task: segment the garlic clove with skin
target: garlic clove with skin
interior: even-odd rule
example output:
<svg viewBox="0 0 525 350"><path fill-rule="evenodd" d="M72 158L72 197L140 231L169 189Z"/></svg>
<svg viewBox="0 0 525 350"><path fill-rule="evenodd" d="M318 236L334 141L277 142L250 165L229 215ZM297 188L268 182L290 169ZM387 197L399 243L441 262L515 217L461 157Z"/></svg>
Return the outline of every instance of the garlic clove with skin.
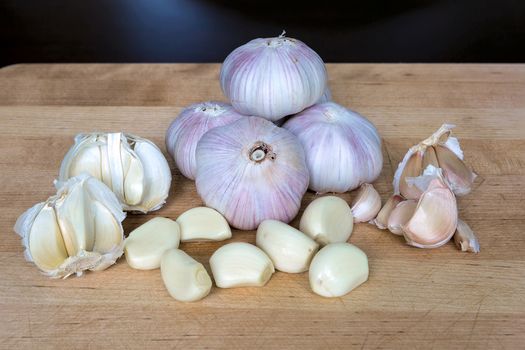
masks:
<svg viewBox="0 0 525 350"><path fill-rule="evenodd" d="M367 222L375 218L381 208L381 197L375 189L371 184L362 184L359 189L351 204L351 208L353 215L354 219L354 223Z"/></svg>
<svg viewBox="0 0 525 350"><path fill-rule="evenodd" d="M188 210L181 214L176 220L180 227L181 239L182 242L203 240L220 241L228 239L232 237L231 230L225 218L215 210L207 207L197 207Z"/></svg>
<svg viewBox="0 0 525 350"><path fill-rule="evenodd" d="M465 164L456 154L446 147L440 145L434 146L439 163L439 167L442 167L444 177L447 181L453 191L457 195L463 195L470 192L476 176Z"/></svg>
<svg viewBox="0 0 525 350"><path fill-rule="evenodd" d="M389 216L387 226L389 231L397 235L403 235L403 227L410 219L413 215L416 209L417 205L417 201L413 200L405 200L398 203L396 207L392 210Z"/></svg>
<svg viewBox="0 0 525 350"><path fill-rule="evenodd" d="M424 153L419 151L412 154L412 155L408 160L405 166L401 175L401 179L399 185L399 192L404 198L409 199L418 199L423 192L414 186L410 186L407 184L405 179L409 177L416 177L421 175L423 168L423 161Z"/></svg>
<svg viewBox="0 0 525 350"><path fill-rule="evenodd" d="M478 240L476 236L470 227L462 220L458 218L457 226L456 231L454 235L454 241L457 248L464 252L469 252L478 253L480 252L480 248Z"/></svg>
<svg viewBox="0 0 525 350"><path fill-rule="evenodd" d="M369 223L376 225L378 228L383 230L388 228L388 220L393 210L400 202L404 200L401 196L397 195L392 195L383 206L377 215L378 216Z"/></svg>

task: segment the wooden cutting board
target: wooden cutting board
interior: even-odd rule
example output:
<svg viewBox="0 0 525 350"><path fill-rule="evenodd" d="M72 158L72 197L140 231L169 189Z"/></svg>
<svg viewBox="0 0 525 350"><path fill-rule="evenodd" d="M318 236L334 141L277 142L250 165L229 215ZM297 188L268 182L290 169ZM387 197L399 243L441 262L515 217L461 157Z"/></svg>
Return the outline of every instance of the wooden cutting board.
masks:
<svg viewBox="0 0 525 350"><path fill-rule="evenodd" d="M124 258L108 270L65 280L50 280L24 259L19 237L11 230L17 217L27 208L55 193L52 183L60 164L76 133L94 131L125 131L149 138L163 149L165 128L184 106L204 100L223 100L218 81L219 64L140 64L79 65L16 65L0 69L0 347L5 348L76 348L81 349L188 348L368 348L517 349L525 343L525 65L498 65L328 64L328 71L334 100L367 116L377 126L384 142L384 169L374 184L385 200L391 191L392 175L406 150L446 122L457 124L455 134L460 138L468 163L479 175L472 193L459 199L460 216L473 227L481 243L481 254L461 253L450 243L438 249L426 250L408 247L401 238L367 224L357 225L350 240L370 256L370 280L343 298L324 299L310 292L307 274L276 273L264 288L212 289L210 296L199 302L184 305L168 296L158 271L136 271L128 267ZM131 215L123 222L126 233L156 215L176 218L182 211L202 204L192 182L182 177L170 161L175 178L167 205L150 215ZM182 243L181 248L209 267L208 258L222 243ZM254 232L235 231L233 241L254 242ZM308 192L303 201L303 209L316 195ZM340 196L349 201L352 192Z"/></svg>

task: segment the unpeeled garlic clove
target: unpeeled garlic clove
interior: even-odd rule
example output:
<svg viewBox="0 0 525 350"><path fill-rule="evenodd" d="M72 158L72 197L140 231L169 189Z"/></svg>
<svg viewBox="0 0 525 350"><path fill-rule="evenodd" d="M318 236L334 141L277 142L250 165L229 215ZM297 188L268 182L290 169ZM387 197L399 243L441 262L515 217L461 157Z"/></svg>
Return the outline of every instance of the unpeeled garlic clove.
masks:
<svg viewBox="0 0 525 350"><path fill-rule="evenodd" d="M256 245L264 251L269 256L277 270L290 273L300 273L308 270L312 258L317 251L319 246L316 242L309 237L298 230L284 223L274 220L265 220L258 226L256 237Z"/></svg>
<svg viewBox="0 0 525 350"><path fill-rule="evenodd" d="M368 260L366 254L356 246L348 243L333 243L326 246L319 251L314 257L310 266L309 273L309 280L311 288L316 294L326 297L339 297L348 293L363 283L367 281L369 273Z"/></svg>
<svg viewBox="0 0 525 350"><path fill-rule="evenodd" d="M178 248L180 240L180 232L179 225L174 221L170 219L161 217L155 217L137 228L131 232L125 242L125 252L126 260L129 266L135 269L146 270L159 268L162 256L167 249Z"/></svg>
<svg viewBox="0 0 525 350"><path fill-rule="evenodd" d="M458 218L456 231L454 235L454 241L457 248L464 252L469 252L478 253L480 252L480 248L478 240L476 236L470 227L462 220Z"/></svg>
<svg viewBox="0 0 525 350"><path fill-rule="evenodd" d="M302 215L300 222L300 230L312 238L321 245L325 245L329 243L346 242L352 233L354 221L352 211L347 202L340 198L335 196L325 196L316 199L309 204Z"/></svg>
<svg viewBox="0 0 525 350"><path fill-rule="evenodd" d="M381 198L380 196L373 186L373 185L365 183L361 185L356 195L352 201L351 208L353 215L354 219L354 223L367 222L371 220L376 217L381 208Z"/></svg>
<svg viewBox="0 0 525 350"><path fill-rule="evenodd" d="M165 251L162 257L160 267L162 279L167 290L174 299L185 302L191 302L199 300L207 296L211 290L212 284L211 279L203 265L195 260L183 251L178 249L170 249Z"/></svg>
<svg viewBox="0 0 525 350"><path fill-rule="evenodd" d="M406 183L406 178L420 176L423 170L423 158L424 152L418 151L412 154L406 163L400 178L399 183L399 192L404 198L409 199L418 199L422 193L419 189L413 186L409 186L407 182Z"/></svg>
<svg viewBox="0 0 525 350"><path fill-rule="evenodd" d="M470 192L474 181L477 175L471 171L457 155L445 146L437 145L435 148L439 165L443 170L443 174L455 195L464 195Z"/></svg>
<svg viewBox="0 0 525 350"><path fill-rule="evenodd" d="M201 240L220 241L228 239L232 237L231 230L225 218L220 213L213 209L206 207L197 207L188 210L181 214L176 220L180 227L181 237L181 241L194 241Z"/></svg>
<svg viewBox="0 0 525 350"><path fill-rule="evenodd" d="M251 244L240 242L233 242L225 245L216 250L210 258L210 264L214 280L217 286L221 288L225 288L246 287L251 286L258 287L263 286L268 282L275 270L271 259L259 248Z"/></svg>
<svg viewBox="0 0 525 350"><path fill-rule="evenodd" d="M410 219L413 215L416 209L417 205L417 201L413 200L406 200L399 203L392 211L389 217L387 226L389 231L397 235L403 235L403 227Z"/></svg>
<svg viewBox="0 0 525 350"><path fill-rule="evenodd" d="M380 229L387 229L388 225L388 220L392 211L403 199L400 195L392 195L383 206L377 215L377 217L370 222L375 225Z"/></svg>

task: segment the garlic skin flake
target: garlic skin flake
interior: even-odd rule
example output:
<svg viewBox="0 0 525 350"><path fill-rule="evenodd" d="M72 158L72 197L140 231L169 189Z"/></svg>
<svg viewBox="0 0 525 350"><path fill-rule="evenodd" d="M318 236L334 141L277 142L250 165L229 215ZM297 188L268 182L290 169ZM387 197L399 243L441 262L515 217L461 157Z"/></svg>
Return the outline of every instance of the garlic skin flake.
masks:
<svg viewBox="0 0 525 350"><path fill-rule="evenodd" d="M214 280L217 286L221 288L250 287L260 287L265 285L269 280L275 271L273 263L267 255L259 248L251 244L242 242L233 242L225 245L216 250L210 258L210 264Z"/></svg>
<svg viewBox="0 0 525 350"><path fill-rule="evenodd" d="M264 119L256 117L245 117L230 124L210 130L199 141L196 152L197 166L196 188L205 205L216 210L224 216L231 226L244 230L253 230L264 220L273 219L285 222L291 221L298 213L302 198L308 187L308 176L303 149L295 136L289 132Z"/></svg>
<svg viewBox="0 0 525 350"><path fill-rule="evenodd" d="M174 160L177 167L185 177L194 180L196 175L196 165L195 152L197 144L201 137L209 130L216 127L226 125L245 116L236 112L230 104L214 101L209 101L191 105L183 110L171 123L167 131L165 139L166 147L167 151Z"/></svg>
<svg viewBox="0 0 525 350"><path fill-rule="evenodd" d="M469 252L478 253L480 252L480 248L478 240L476 236L470 227L462 220L458 218L457 226L456 231L454 235L454 241L457 248L464 252Z"/></svg>
<svg viewBox="0 0 525 350"><path fill-rule="evenodd" d="M86 173L105 183L115 194L123 206L124 210L141 212L145 213L159 209L165 202L168 195L171 183L171 174L169 166L161 151L150 141L130 134L118 133L92 133L88 134L78 134L75 138L75 143L66 154L62 162L58 178L55 182L58 189L68 179L83 173Z"/></svg>
<svg viewBox="0 0 525 350"><path fill-rule="evenodd" d="M351 204L351 208L353 215L355 223L363 222L367 222L375 218L381 208L381 198L379 194L371 184L362 184L359 189Z"/></svg>
<svg viewBox="0 0 525 350"><path fill-rule="evenodd" d="M375 219L374 219L369 223L376 225L378 228L383 230L388 228L388 221L391 214L394 209L403 199L400 195L392 195L383 206L377 215Z"/></svg>
<svg viewBox="0 0 525 350"><path fill-rule="evenodd" d="M162 256L167 249L178 248L180 240L180 229L178 223L168 218L160 217L155 217L140 226L131 232L125 242L125 255L128 265L134 269L147 270L159 268Z"/></svg>
<svg viewBox="0 0 525 350"><path fill-rule="evenodd" d="M124 219L125 215L117 198L104 184L94 178L84 174L70 179L64 183L57 193L45 202L37 204L28 210L18 218L14 228L15 232L19 234L26 249L24 253L27 260L34 263L45 275L55 278L66 278L73 274L80 276L85 270L98 271L105 269L113 264L123 254L123 241L124 237L121 223Z"/></svg>
<svg viewBox="0 0 525 350"><path fill-rule="evenodd" d="M298 230L284 223L274 220L265 220L259 225L256 235L256 245L264 251L269 256L277 270L289 273L300 273L308 270L311 260L319 247L317 243L309 237Z"/></svg>
<svg viewBox="0 0 525 350"><path fill-rule="evenodd" d="M282 126L297 136L303 146L310 177L309 189L321 193L334 192L340 193L352 190L364 183L371 183L379 176L383 163L380 137L374 125L364 117L333 102L328 102L315 105L295 115Z"/></svg>
<svg viewBox="0 0 525 350"><path fill-rule="evenodd" d="M160 266L162 279L166 288L171 296L178 301L187 302L191 302L200 300L207 296L211 290L212 284L211 279L203 265L195 260L183 251L178 249L169 249L163 254Z"/></svg>
<svg viewBox="0 0 525 350"><path fill-rule="evenodd" d="M228 239L232 237L231 230L225 218L215 210L207 207L197 207L188 210L181 214L176 220L180 227L181 235L181 242L192 241L207 240L210 241L220 241Z"/></svg>
<svg viewBox="0 0 525 350"><path fill-rule="evenodd" d="M325 245L331 243L342 242L346 242L352 233L354 221L352 211L347 202L340 198L335 196L325 196L316 199L309 204L305 210L301 218L299 227L300 231L305 233L321 245Z"/></svg>
<svg viewBox="0 0 525 350"><path fill-rule="evenodd" d="M297 113L317 102L325 91L327 80L327 74L324 63L317 53L299 40L285 37L283 32L282 36L271 38L257 38L237 48L228 55L221 67L220 76L221 88L236 110L243 114L257 116L273 121L277 120L289 115Z"/></svg>
<svg viewBox="0 0 525 350"><path fill-rule="evenodd" d="M354 245L347 243L334 243L326 246L319 251L314 257L310 266L309 275L309 280L312 291L321 296L326 297L339 297L348 293L360 285L367 281L369 273L368 259L365 253L360 249Z"/></svg>

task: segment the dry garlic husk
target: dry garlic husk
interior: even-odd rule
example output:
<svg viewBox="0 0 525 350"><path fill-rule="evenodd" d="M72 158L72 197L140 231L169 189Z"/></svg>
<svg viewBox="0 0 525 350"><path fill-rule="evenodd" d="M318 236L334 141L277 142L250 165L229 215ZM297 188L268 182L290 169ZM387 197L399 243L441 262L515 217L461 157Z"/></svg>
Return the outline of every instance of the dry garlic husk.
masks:
<svg viewBox="0 0 525 350"><path fill-rule="evenodd" d="M469 252L478 253L480 252L480 248L478 240L476 236L470 227L462 220L458 218L457 226L456 231L454 235L454 241L457 248L464 252Z"/></svg>
<svg viewBox="0 0 525 350"><path fill-rule="evenodd" d="M264 119L256 117L245 117L225 126L215 128L207 132L198 143L196 152L197 166L196 188L199 194L207 206L215 209L223 215L232 226L245 230L255 229L263 220L272 219L288 222L294 218L299 210L302 198L308 187L308 175L303 150L297 138L289 132Z"/></svg>
<svg viewBox="0 0 525 350"><path fill-rule="evenodd" d="M444 178L454 193L460 196L470 193L476 174L467 167L463 161L463 153L461 149L457 138L450 136L451 130L456 126L449 124L443 124L433 135L410 148L399 165L396 171L393 182L394 188L394 193L402 195L405 199L418 199L422 192L418 187L409 185L405 179L420 176L427 167L429 165L442 169Z"/></svg>
<svg viewBox="0 0 525 350"><path fill-rule="evenodd" d="M231 105L223 102L210 101L194 104L184 109L170 125L167 131L165 139L167 151L173 158L178 168L184 176L190 179L195 179L196 173L196 167L195 152L197 144L201 137L210 129L228 124L245 116L235 111Z"/></svg>
<svg viewBox="0 0 525 350"><path fill-rule="evenodd" d="M237 48L227 56L221 68L220 79L222 90L229 99L236 110L243 114L258 116L274 121L289 115L297 113L317 102L325 91L327 80L327 73L323 62L319 55L300 40L285 37L283 32L282 36L271 38L261 38L255 39Z"/></svg>
<svg viewBox="0 0 525 350"><path fill-rule="evenodd" d="M228 239L232 237L231 230L225 218L220 213L213 209L205 207L197 207L188 210L181 214L176 220L180 227L181 233L181 241L198 241L202 240L211 241L220 241Z"/></svg>
<svg viewBox="0 0 525 350"><path fill-rule="evenodd" d="M157 210L165 203L171 185L171 174L169 166L164 156L155 144L148 140L130 134L120 133L91 133L89 134L78 134L75 138L75 144L67 153L61 165L58 179L55 184L59 187L66 180L82 173L86 173L104 182L115 194L122 204L124 210L146 212Z"/></svg>
<svg viewBox="0 0 525 350"><path fill-rule="evenodd" d="M353 215L355 223L363 222L367 222L375 218L381 208L381 197L375 189L372 184L362 184L359 189L351 204L351 208Z"/></svg>
<svg viewBox="0 0 525 350"><path fill-rule="evenodd" d="M380 229L387 229L388 225L388 221L391 213L394 209L403 199L400 195L392 195L383 206L377 215L375 219L369 222L375 225Z"/></svg>
<svg viewBox="0 0 525 350"><path fill-rule="evenodd" d="M56 194L44 202L35 205L19 217L13 229L22 237L26 260L33 262L45 274L50 277L65 278L73 274L81 275L86 270L96 271L103 270L112 265L123 254L123 230L121 224L125 215L117 198L106 186L95 178L85 175L81 175L67 180Z"/></svg>
<svg viewBox="0 0 525 350"><path fill-rule="evenodd" d="M356 188L363 183L372 183L379 175L383 165L381 146L381 140L376 129L371 122L358 114L332 102L327 102L312 106L289 119L283 126L298 137L304 149L310 177L309 189L319 193L334 192L345 192Z"/></svg>
<svg viewBox="0 0 525 350"><path fill-rule="evenodd" d="M215 282L218 287L223 288L245 287L252 286L258 287L263 286L267 283L275 271L273 263L263 250L251 244L242 242L233 242L225 245L216 250L210 258L210 265Z"/></svg>
<svg viewBox="0 0 525 350"><path fill-rule="evenodd" d="M308 270L312 258L318 249L319 245L312 239L298 230L284 223L274 220L265 220L258 226L256 237L256 245L268 254L274 265L277 270L289 273L300 273Z"/></svg>

